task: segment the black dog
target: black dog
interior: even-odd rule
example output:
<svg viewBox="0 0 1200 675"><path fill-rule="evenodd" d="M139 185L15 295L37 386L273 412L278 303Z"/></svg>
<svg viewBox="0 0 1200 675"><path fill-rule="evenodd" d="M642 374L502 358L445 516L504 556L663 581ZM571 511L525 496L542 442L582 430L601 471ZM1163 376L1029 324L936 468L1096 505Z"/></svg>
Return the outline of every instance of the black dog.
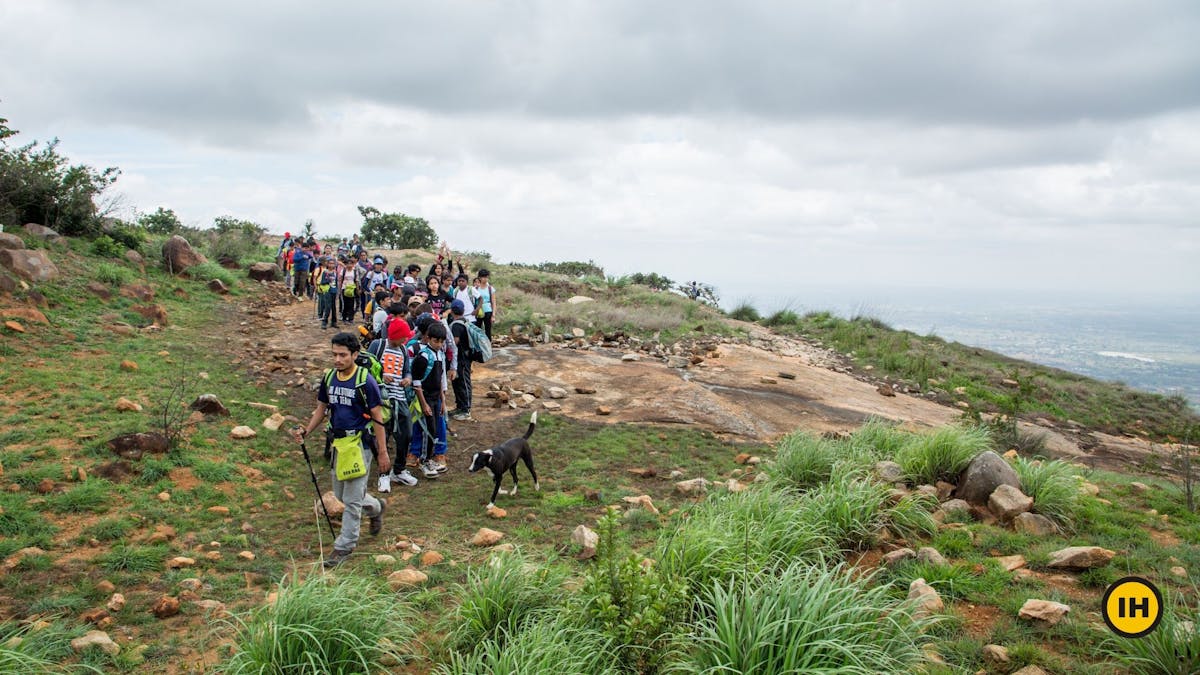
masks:
<svg viewBox="0 0 1200 675"><path fill-rule="evenodd" d="M533 464L532 449L528 442L536 426L537 412L535 411L531 417L529 426L523 437L512 438L492 448L474 453L469 471L473 473L486 468L493 476L494 488L487 508L493 508L497 494L509 494L516 495L518 486L517 469L518 460L522 460L533 477L535 490L540 490L540 484ZM500 489L505 471L510 473L515 484L510 494Z"/></svg>

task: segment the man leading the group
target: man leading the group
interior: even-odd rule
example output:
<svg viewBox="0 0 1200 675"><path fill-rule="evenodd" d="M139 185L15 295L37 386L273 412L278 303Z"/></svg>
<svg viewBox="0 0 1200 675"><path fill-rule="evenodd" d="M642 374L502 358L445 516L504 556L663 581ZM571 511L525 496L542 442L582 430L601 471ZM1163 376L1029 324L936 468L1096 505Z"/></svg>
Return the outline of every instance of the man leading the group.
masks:
<svg viewBox="0 0 1200 675"><path fill-rule="evenodd" d="M370 520L370 534L378 535L382 529L382 518L388 502L367 494L367 485L372 459L377 455L381 474L391 470L381 406L382 400L378 384L372 376L354 363L361 344L352 333L340 332L331 339L333 369L327 371L318 390L318 403L308 423L297 432L301 440L322 425L328 411L333 437L332 475L334 495L345 504L340 535L334 541L332 554L323 562L326 567L336 567L346 560L356 546L359 538L362 514L366 512Z"/></svg>

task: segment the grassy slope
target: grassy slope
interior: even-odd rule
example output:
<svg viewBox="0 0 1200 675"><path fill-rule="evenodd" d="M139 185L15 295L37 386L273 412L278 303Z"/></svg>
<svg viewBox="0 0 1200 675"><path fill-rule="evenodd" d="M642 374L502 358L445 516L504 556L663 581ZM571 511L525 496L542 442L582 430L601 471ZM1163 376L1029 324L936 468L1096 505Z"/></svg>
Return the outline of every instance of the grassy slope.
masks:
<svg viewBox="0 0 1200 675"><path fill-rule="evenodd" d="M201 388L229 400L276 402L304 415L312 399L305 393L276 396L230 366L230 335L240 318L236 303L248 296L243 283L229 303L194 281L170 279L152 270L148 277L172 320L165 331L118 338L104 327L115 319L143 325L129 298L98 301L83 287L99 273L98 262L73 241L73 251L52 254L68 276L39 288L52 303L50 326L29 325L27 335L4 334L0 364L0 432L6 492L0 493L0 558L26 546L40 546L48 553L28 557L0 579L1 606L18 618L44 617L55 621L44 637L58 661L74 662L64 641L90 628L78 619L79 612L103 605L108 596L96 584L109 579L129 600L109 630L125 647L120 656L85 655L84 661L107 670L166 669L215 661L231 629L207 619L198 607L185 603L182 616L159 622L147 609L161 593L178 594L180 580L197 575L209 585L200 593L242 611L255 606L296 561L304 563L317 557L317 524L307 509L310 486L293 444L260 428L263 413L230 403L233 416L198 423L177 451L138 462L138 476L112 483L95 477L98 468L114 459L102 442L115 433L154 427L154 414L179 374L209 373ZM1125 572L1146 575L1182 595L1195 590L1166 571L1175 564L1200 571L1200 532L1197 516L1182 511L1176 491L1160 486L1145 495L1131 490L1124 475L1089 475L1118 509L1087 499L1074 535L1033 540L991 526L971 523L973 542L950 530L939 533L931 542L964 566L940 583L950 603L949 618L938 630L939 651L959 669L979 668L978 645L987 642L1022 645L1020 660L1060 668L1077 661L1084 671L1109 672L1096 650L1104 634L1087 627L1102 585ZM440 661L438 621L453 609L445 594L483 555L463 541L481 525L496 527L535 558L579 575L588 565L567 559L567 534L578 523L594 523L604 507L626 496L649 493L665 514L691 501L671 494L669 481L632 477L625 468L648 465L663 474L680 466L714 479L738 470L732 458L740 450L701 433L585 424L545 417L538 438L546 489L504 502L510 519L487 522L478 512L485 481L454 477L398 496L385 541L364 541L363 553L382 552L389 538L403 533L435 547L457 564L432 567L428 587L399 596L418 611L424 654ZM556 332L594 321L598 330L614 319L602 308L654 304L660 315L717 328L717 315L675 296L586 285L545 273L493 267L507 298L502 322L530 325L549 320ZM993 555L1023 553L1036 569L1048 552L1069 543L1096 544L1122 552L1114 567L1085 576L1081 589L1039 579L999 584L994 574L975 574L970 567ZM1067 598L1077 607L1067 622L1047 631L1034 630L1012 618L1026 597ZM659 534L681 526L678 514L657 517L637 509L624 519L633 547L646 553ZM584 294L616 301L561 309L541 295ZM671 327L641 320L640 310L621 319L619 328L646 334ZM379 579L384 570L364 555L344 573ZM237 423L260 429L254 441L230 441L227 430ZM145 413L116 413L111 404L120 395L142 402ZM194 570L165 571L164 562L177 554L198 559ZM175 528L175 539L154 545L146 541L161 524ZM902 568L889 577L901 584L928 569ZM220 560L207 560L211 542L219 542ZM122 359L140 364L133 373L119 369ZM235 557L243 549L257 554L250 562ZM230 507L229 515L207 511L212 505ZM46 479L53 485L50 494L36 493ZM599 490L599 503L586 500L591 489ZM67 476L78 466L90 477ZM519 430L524 419L512 418L508 425ZM166 503L155 497L163 490L172 496Z"/></svg>

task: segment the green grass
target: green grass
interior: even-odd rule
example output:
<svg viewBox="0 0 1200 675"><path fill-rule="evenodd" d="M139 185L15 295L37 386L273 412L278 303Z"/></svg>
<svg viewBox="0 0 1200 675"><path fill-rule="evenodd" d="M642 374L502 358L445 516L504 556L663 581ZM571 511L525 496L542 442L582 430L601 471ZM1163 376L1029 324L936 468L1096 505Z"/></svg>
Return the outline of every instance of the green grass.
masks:
<svg viewBox="0 0 1200 675"><path fill-rule="evenodd" d="M779 575L715 585L704 594L700 616L704 617L694 631L684 637L684 653L666 672L689 673L807 673L830 672L854 673L909 672L923 662L921 647L929 638L923 634L931 621L913 619L903 604L890 598L887 585L873 585L869 576L855 578L841 565L812 565L800 562L790 565Z"/></svg>
<svg viewBox="0 0 1200 675"><path fill-rule="evenodd" d="M236 278L232 272L222 267L216 262L210 261L187 269L187 275L191 278L206 283L214 279L219 280L227 286L231 288L237 283Z"/></svg>
<svg viewBox="0 0 1200 675"><path fill-rule="evenodd" d="M1164 616L1157 628L1150 634L1138 639L1110 638L1105 645L1105 650L1120 664L1136 675L1190 675L1200 671L1200 607L1181 607L1169 597L1164 597Z"/></svg>
<svg viewBox="0 0 1200 675"><path fill-rule="evenodd" d="M748 322L757 322L762 318L757 309L749 302L743 301L733 308L727 314L731 319Z"/></svg>
<svg viewBox="0 0 1200 675"><path fill-rule="evenodd" d="M438 665L436 672L445 675L476 675L484 673L559 673L577 675L616 675L623 672L616 667L617 657L612 642L601 633L574 625L568 619L547 617L523 627L520 631L505 636L502 642L488 640L481 643L470 654L452 653L449 662Z"/></svg>
<svg viewBox="0 0 1200 675"><path fill-rule="evenodd" d="M1018 456L1013 466L1020 479L1023 492L1034 499L1033 510L1053 520L1058 524L1066 528L1072 528L1081 497L1080 481L1076 476L1077 469L1060 460L1032 460Z"/></svg>
<svg viewBox="0 0 1200 675"><path fill-rule="evenodd" d="M118 264L105 262L101 262L95 266L95 278L102 283L117 287L131 284L136 280L136 276L132 270Z"/></svg>
<svg viewBox="0 0 1200 675"><path fill-rule="evenodd" d="M958 476L975 456L991 448L991 439L986 429L978 427L942 427L930 433L914 436L897 451L895 461L900 465L907 480L913 484L932 484L939 480L957 482Z"/></svg>
<svg viewBox="0 0 1200 675"><path fill-rule="evenodd" d="M772 477L786 485L802 489L812 488L830 480L837 459L839 447L818 435L804 431L798 431L784 437L777 446L777 457L768 469Z"/></svg>
<svg viewBox="0 0 1200 675"><path fill-rule="evenodd" d="M134 546L123 544L119 544L98 558L98 562L103 569L114 572L121 571L135 573L146 572L163 569L168 558L168 552L165 546Z"/></svg>
<svg viewBox="0 0 1200 675"><path fill-rule="evenodd" d="M352 575L328 577L315 573L302 581L295 573L279 586L277 601L234 620L235 652L221 667L221 672L230 674L299 672L340 674L375 672L406 659L408 654L406 644L412 635L410 611L376 581Z"/></svg>
<svg viewBox="0 0 1200 675"><path fill-rule="evenodd" d="M456 586L450 593L458 600L457 608L446 616L447 644L454 651L469 651L480 642L491 641L501 648L508 637L520 631L523 625L555 607L561 600L561 585L565 576L557 567L531 565L523 555L512 553L495 557L488 564L468 569L465 583Z"/></svg>
<svg viewBox="0 0 1200 675"><path fill-rule="evenodd" d="M99 479L90 479L63 493L52 495L47 499L47 503L51 510L58 513L81 513L85 512L100 513L108 511L110 507L112 484L105 480Z"/></svg>

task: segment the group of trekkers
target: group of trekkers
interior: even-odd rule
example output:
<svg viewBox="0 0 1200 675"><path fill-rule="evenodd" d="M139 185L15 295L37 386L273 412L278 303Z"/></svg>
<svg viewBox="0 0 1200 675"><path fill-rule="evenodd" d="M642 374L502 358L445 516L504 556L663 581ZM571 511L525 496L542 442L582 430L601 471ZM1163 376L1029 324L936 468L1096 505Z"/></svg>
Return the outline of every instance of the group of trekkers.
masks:
<svg viewBox="0 0 1200 675"><path fill-rule="evenodd" d="M390 493L393 484L416 486L418 473L431 480L445 473L450 421L471 421L472 363L490 358L493 320L498 306L488 269L480 268L472 279L460 259L455 265L446 249L423 277L421 264L396 265L389 273L385 256L368 254L358 237L322 248L313 240L294 240L287 233L278 254L291 290L299 299L317 300L317 314L322 330L342 324L348 329L332 336L333 367L324 373L317 392L318 404L307 424L296 431L300 440L324 425L326 456L331 463L334 493L345 505L341 532L324 564L332 568L347 559L357 543L364 511L370 520L370 533L379 534L388 500L367 494L371 463L379 460L378 493ZM446 394L453 389L456 407L446 411Z"/></svg>

